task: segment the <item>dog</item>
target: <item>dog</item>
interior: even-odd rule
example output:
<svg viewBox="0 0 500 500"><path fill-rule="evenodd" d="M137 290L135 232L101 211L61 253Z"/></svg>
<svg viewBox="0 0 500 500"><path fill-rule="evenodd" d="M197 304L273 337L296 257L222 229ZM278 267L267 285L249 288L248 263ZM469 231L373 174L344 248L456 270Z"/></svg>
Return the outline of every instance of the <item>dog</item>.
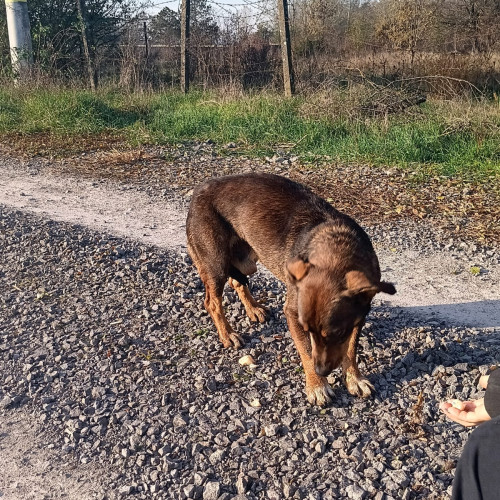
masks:
<svg viewBox="0 0 500 500"><path fill-rule="evenodd" d="M373 298L379 292L394 294L396 290L393 284L382 281L378 260L368 235L353 219L337 210L306 187L282 176L260 173L249 173L209 179L193 191L186 223L188 251L205 287L205 306L215 324L220 340L225 347L240 348L244 343L242 337L231 328L224 314L222 296L226 280L237 293L251 321L265 322L267 309L253 299L248 287L248 276L256 272L258 260L280 280L286 284L287 294L284 310L290 332L300 356L306 377L306 395L310 403L322 406L332 401L333 391L325 377L341 364L346 387L353 396L369 397L374 387L358 370L356 355L359 335Z"/></svg>

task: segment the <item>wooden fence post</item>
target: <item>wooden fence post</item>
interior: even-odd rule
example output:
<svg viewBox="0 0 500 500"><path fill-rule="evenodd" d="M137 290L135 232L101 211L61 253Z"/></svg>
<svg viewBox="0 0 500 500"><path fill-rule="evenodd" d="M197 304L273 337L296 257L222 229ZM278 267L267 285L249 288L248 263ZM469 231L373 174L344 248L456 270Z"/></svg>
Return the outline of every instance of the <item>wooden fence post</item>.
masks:
<svg viewBox="0 0 500 500"><path fill-rule="evenodd" d="M285 96L290 98L295 91L295 90L291 51L290 32L289 26L288 7L287 0L278 0L278 7L279 23L281 47L283 66L283 72Z"/></svg>
<svg viewBox="0 0 500 500"><path fill-rule="evenodd" d="M144 40L145 46L145 56L147 60L149 57L149 41L148 39L147 24L145 20L143 23Z"/></svg>
<svg viewBox="0 0 500 500"><path fill-rule="evenodd" d="M187 93L189 89L189 45L190 11L190 0L182 0L181 15L181 92Z"/></svg>

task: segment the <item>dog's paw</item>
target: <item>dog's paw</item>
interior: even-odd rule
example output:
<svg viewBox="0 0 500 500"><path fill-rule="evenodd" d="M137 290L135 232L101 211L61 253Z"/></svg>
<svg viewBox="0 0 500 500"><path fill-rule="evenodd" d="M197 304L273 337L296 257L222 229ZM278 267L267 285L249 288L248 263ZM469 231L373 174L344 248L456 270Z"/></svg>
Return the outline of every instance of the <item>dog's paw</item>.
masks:
<svg viewBox="0 0 500 500"><path fill-rule="evenodd" d="M229 334L230 342L226 347L234 347L234 349L240 349L245 343L242 337L238 334L234 332L233 332Z"/></svg>
<svg viewBox="0 0 500 500"><path fill-rule="evenodd" d="M257 322L264 323L268 317L269 316L269 312L268 311L264 306L258 305L259 306L254 306L246 310L247 315L252 322Z"/></svg>
<svg viewBox="0 0 500 500"><path fill-rule="evenodd" d="M319 377L312 383L306 383L306 392L307 398L310 404L314 405L323 406L332 402L334 396L334 392L330 385L324 377Z"/></svg>
<svg viewBox="0 0 500 500"><path fill-rule="evenodd" d="M372 383L368 379L361 377L356 377L347 373L345 382L349 393L355 396L366 398L370 396L375 389Z"/></svg>

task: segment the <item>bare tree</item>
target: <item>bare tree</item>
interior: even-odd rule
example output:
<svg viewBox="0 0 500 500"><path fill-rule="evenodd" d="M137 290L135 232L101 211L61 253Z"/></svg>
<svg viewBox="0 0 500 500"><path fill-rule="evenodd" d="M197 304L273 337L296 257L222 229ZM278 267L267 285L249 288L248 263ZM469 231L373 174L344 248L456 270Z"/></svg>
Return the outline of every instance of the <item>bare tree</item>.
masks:
<svg viewBox="0 0 500 500"><path fill-rule="evenodd" d="M380 20L378 26L378 35L383 39L387 41L395 48L406 51L410 54L410 66L413 70L415 55L421 44L436 21L435 15L436 7L435 2L428 0L386 0L380 4L383 9L383 16Z"/></svg>

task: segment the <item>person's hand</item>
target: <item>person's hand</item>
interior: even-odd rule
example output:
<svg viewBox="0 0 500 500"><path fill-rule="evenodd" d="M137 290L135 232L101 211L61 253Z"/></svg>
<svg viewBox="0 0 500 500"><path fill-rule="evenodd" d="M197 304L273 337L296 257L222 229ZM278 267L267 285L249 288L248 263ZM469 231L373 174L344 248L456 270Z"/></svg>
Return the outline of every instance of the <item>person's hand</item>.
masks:
<svg viewBox="0 0 500 500"><path fill-rule="evenodd" d="M439 407L442 412L450 419L467 427L474 426L491 419L484 406L484 398L473 401L465 401L453 400L441 403Z"/></svg>
<svg viewBox="0 0 500 500"><path fill-rule="evenodd" d="M473 401L461 401L456 399L441 403L439 406L440 410L450 419L467 427L474 426L491 419L484 406L484 398ZM480 376L479 385L484 389L486 389L488 384L489 375Z"/></svg>
<svg viewBox="0 0 500 500"><path fill-rule="evenodd" d="M488 384L488 380L490 376L491 375L484 375L480 377L479 381L479 385L484 389L486 389Z"/></svg>

